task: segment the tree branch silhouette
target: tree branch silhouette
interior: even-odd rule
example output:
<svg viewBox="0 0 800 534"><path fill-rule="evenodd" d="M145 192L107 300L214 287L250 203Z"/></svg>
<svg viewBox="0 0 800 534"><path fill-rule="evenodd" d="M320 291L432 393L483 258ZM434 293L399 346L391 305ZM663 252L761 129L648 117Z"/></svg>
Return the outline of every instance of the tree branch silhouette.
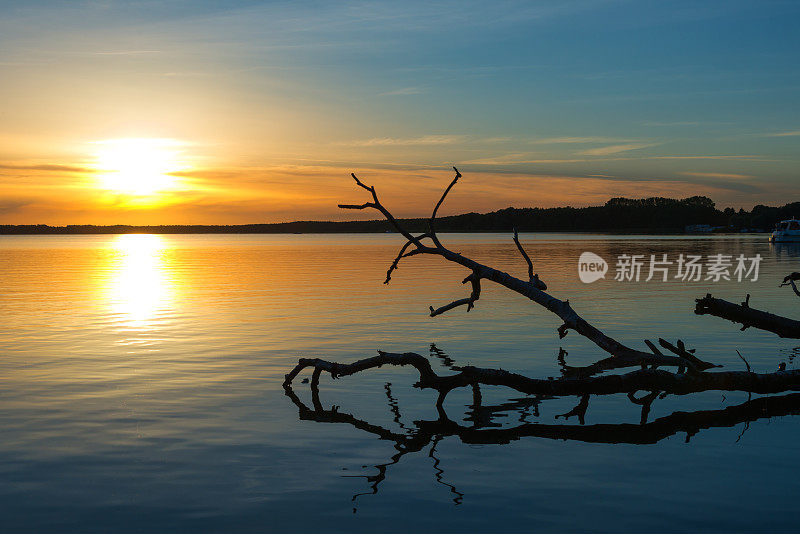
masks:
<svg viewBox="0 0 800 534"><path fill-rule="evenodd" d="M696 300L695 313L699 315L708 314L742 324L741 331L751 327L775 333L780 337L796 339L800 338L800 321L777 315L750 307L749 303L750 295L739 305L722 299L712 297L710 293L704 297Z"/></svg>
<svg viewBox="0 0 800 534"><path fill-rule="evenodd" d="M357 210L374 209L380 212L387 220L406 240L387 271L385 283L389 283L394 271L398 269L401 259L423 254L439 256L445 260L465 267L471 272L461 283L471 282L472 289L470 296L456 300L437 308L430 306L430 315L434 317L461 306L466 306L469 312L480 297L481 280L488 280L503 286L533 301L557 316L564 323L556 329L562 339L570 329L592 341L600 348L611 355L614 360L606 363L605 368L616 368L640 365L661 366L672 366L686 369L692 372L699 372L716 366L698 358L688 359L678 352L675 356L666 355L657 351L647 352L631 348L608 336L585 320L573 309L568 300L561 300L545 292L547 286L533 271L532 261L520 243L516 231L513 239L528 266L528 281L475 261L445 247L441 242L435 230L436 215L447 196L462 176L458 169L453 167L455 174L434 208L428 224L428 232L415 236L404 228L379 199L375 187L364 184L355 174L351 174L357 186L371 193L372 201L361 204L339 204L340 208Z"/></svg>

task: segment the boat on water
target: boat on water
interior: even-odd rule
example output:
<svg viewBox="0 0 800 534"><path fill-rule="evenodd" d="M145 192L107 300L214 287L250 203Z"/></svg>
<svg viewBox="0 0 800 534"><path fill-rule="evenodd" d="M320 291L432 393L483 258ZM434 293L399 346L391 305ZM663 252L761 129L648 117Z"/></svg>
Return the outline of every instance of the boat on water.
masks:
<svg viewBox="0 0 800 534"><path fill-rule="evenodd" d="M800 242L800 222L794 218L778 222L775 229L769 238L770 242L774 242L778 243L783 242Z"/></svg>

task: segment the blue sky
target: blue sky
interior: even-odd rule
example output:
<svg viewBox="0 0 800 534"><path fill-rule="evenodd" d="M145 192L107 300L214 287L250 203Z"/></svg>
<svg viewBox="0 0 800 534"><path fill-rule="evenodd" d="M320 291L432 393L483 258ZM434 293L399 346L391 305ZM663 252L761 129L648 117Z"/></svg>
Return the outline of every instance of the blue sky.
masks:
<svg viewBox="0 0 800 534"><path fill-rule="evenodd" d="M391 188L404 172L426 192L453 163L480 178L479 201L457 203L454 208L495 209L511 205L588 205L614 194L680 196L706 193L723 205L781 204L800 197L797 150L800 139L800 74L797 70L799 2L740 2L560 1L544 2L48 2L0 3L1 140L0 161L8 166L90 165L81 147L96 140L132 137L184 139L194 172L193 206L166 203L146 213L143 202L134 211L149 221L164 219L167 204L181 223L193 218L233 220L233 212L254 218L336 217L335 209L325 207L339 192L328 177L353 170L367 172ZM30 205L45 205L67 221L71 208L20 187L0 191L9 205L23 206L7 212L7 218L35 216ZM248 194L263 200L264 191L283 199L285 208L248 202ZM101 208L86 200L80 208L87 217ZM415 212L413 199L400 199L408 215ZM46 176L62 184L81 177ZM302 191L319 190L304 205ZM8 182L20 185L20 177L7 172ZM213 202L201 191L220 191Z"/></svg>

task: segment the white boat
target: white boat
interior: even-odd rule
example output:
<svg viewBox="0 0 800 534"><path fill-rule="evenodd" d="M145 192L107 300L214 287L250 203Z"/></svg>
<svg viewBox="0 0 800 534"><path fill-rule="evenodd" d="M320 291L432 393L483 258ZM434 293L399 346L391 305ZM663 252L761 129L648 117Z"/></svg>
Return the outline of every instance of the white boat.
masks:
<svg viewBox="0 0 800 534"><path fill-rule="evenodd" d="M793 218L790 220L785 220L780 222L776 225L775 229L769 238L770 242L800 242L800 221Z"/></svg>

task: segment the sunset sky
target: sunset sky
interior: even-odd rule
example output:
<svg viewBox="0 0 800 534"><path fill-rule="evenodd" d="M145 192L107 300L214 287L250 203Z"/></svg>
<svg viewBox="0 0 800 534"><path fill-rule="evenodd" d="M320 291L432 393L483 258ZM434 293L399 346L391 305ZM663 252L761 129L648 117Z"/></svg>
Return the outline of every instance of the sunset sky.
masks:
<svg viewBox="0 0 800 534"><path fill-rule="evenodd" d="M399 216L426 215L457 165L465 177L441 211L446 214L516 207L599 204L613 196L711 196L719 206L746 207L800 200L800 68L800 3L784 1L667 1L561 0L533 2L290 2L140 1L0 2L0 224L229 224L375 216L337 210L336 203L366 200L348 178L351 171L379 187L386 204Z"/></svg>

